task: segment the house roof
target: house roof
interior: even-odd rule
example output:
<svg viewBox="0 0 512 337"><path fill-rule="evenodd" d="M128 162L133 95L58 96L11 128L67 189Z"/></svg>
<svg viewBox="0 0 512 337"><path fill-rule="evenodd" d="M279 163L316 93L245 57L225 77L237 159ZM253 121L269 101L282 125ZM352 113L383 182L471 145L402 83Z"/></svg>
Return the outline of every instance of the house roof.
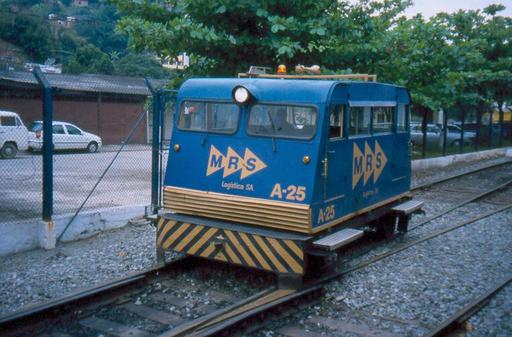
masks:
<svg viewBox="0 0 512 337"><path fill-rule="evenodd" d="M131 77L91 74L70 75L68 74L54 74L46 73L45 76L52 87L64 90L83 92L107 93L127 95L136 95L147 96L151 95L144 79ZM0 71L0 84L11 86L32 87L38 86L37 80L32 72L13 71ZM155 87L162 87L168 82L164 80L153 80L152 83Z"/></svg>

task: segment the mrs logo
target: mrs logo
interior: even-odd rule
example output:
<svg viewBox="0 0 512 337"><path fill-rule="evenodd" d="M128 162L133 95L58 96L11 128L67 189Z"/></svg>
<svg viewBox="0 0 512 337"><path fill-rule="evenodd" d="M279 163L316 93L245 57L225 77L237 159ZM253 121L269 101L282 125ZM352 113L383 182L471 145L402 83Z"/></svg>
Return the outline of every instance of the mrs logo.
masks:
<svg viewBox="0 0 512 337"><path fill-rule="evenodd" d="M223 178L241 170L240 179L243 179L267 167L267 165L253 153L250 149L246 148L243 158L229 146L226 155L223 155L216 147L212 145L210 151L207 166L206 177L218 171L223 169Z"/></svg>
<svg viewBox="0 0 512 337"><path fill-rule="evenodd" d="M352 186L354 190L360 180L363 176L363 186L366 185L371 176L373 175L373 183L377 182L388 160L379 143L375 140L374 152L365 141L364 154L355 142L353 146L353 163Z"/></svg>

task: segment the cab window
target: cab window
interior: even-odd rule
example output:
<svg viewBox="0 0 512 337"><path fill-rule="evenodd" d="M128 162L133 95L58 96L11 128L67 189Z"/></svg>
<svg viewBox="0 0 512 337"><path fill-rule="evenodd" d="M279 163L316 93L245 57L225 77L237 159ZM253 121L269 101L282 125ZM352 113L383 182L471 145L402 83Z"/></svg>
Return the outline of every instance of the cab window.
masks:
<svg viewBox="0 0 512 337"><path fill-rule="evenodd" d="M371 117L371 107L350 107L350 122L349 133L351 136L370 135Z"/></svg>
<svg viewBox="0 0 512 337"><path fill-rule="evenodd" d="M182 130L199 131L205 131L215 133L225 133L230 134L236 132L238 127L239 113L239 108L236 104L230 103L207 102L189 101L184 101L181 105L178 124L178 128Z"/></svg>
<svg viewBox="0 0 512 337"><path fill-rule="evenodd" d="M344 105L334 105L330 107L329 120L329 138L333 139L334 138L339 138L343 137L343 125Z"/></svg>
<svg viewBox="0 0 512 337"><path fill-rule="evenodd" d="M247 129L248 135L287 138L304 139L310 139L314 136L316 129L317 112L315 108L310 107L283 105L274 105L256 104L250 108Z"/></svg>
<svg viewBox="0 0 512 337"><path fill-rule="evenodd" d="M384 133L393 131L393 113L394 107L372 107L373 119L373 133Z"/></svg>
<svg viewBox="0 0 512 337"><path fill-rule="evenodd" d="M407 105L403 104L399 104L397 110L397 131L401 132L406 131L406 118L408 109Z"/></svg>

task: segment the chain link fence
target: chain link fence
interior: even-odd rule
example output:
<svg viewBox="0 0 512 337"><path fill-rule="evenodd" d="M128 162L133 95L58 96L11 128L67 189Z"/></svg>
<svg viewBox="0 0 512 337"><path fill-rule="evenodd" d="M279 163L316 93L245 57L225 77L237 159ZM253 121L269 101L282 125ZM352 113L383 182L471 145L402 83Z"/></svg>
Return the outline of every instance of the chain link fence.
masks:
<svg viewBox="0 0 512 337"><path fill-rule="evenodd" d="M470 152L501 147L512 146L512 111L506 107L492 106L480 111L475 108L442 111L433 113L429 112L413 111L411 115L411 141L413 148L413 159L434 157L453 154Z"/></svg>
<svg viewBox="0 0 512 337"><path fill-rule="evenodd" d="M128 207L142 210L151 203L152 150L151 94L143 79L98 75L70 75L42 74L51 88L50 108L53 119L51 128L53 140L50 177L52 181L52 217L68 216L70 221L80 213L94 212L121 207ZM1 115L0 137L9 138L0 145L9 150L10 146L4 144L14 144L17 151L2 152L3 158L0 162L0 169L3 174L1 181L0 216L3 222L35 220L43 217L43 140L44 136L43 119L44 91L33 73L25 72L6 71L0 73L0 105ZM156 82L160 87L164 82Z"/></svg>
<svg viewBox="0 0 512 337"><path fill-rule="evenodd" d="M0 223L22 221L27 222L45 218L42 205L47 201L45 211L55 217L67 217L66 228L72 225L77 215L119 209L123 213L135 210L140 214L158 211L162 204L161 188L169 156L169 145L175 108L176 91L162 89L164 82L116 76L40 74L51 90L46 91L32 72L0 71L0 153L4 158L0 160L0 189ZM478 111L474 109L428 113L413 110L411 114L411 141L413 145L413 158L430 157L512 145L512 114L510 110L493 107ZM50 129L53 139L53 148L43 157L44 117L49 111L52 122ZM44 166L52 170L45 173ZM46 163L43 158L51 158Z"/></svg>

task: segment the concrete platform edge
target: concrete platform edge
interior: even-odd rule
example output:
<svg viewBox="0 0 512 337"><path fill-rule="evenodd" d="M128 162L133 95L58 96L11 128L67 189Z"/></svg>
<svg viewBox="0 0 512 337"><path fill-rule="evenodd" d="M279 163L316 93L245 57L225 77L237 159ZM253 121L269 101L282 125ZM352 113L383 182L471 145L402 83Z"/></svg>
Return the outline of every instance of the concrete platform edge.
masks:
<svg viewBox="0 0 512 337"><path fill-rule="evenodd" d="M468 153L462 154L458 154L441 157L431 158L425 159L413 160L411 164L412 171L420 172L435 168L447 167L448 166L459 163L476 161L477 160L483 160L495 158L503 156L507 156L512 157L512 148L502 148L498 149L494 149Z"/></svg>
<svg viewBox="0 0 512 337"><path fill-rule="evenodd" d="M26 221L0 223L0 256L3 256L32 249L39 248L52 249L55 245L54 240L60 235L74 214L65 214L67 215L54 216L52 226L45 222L38 219ZM60 241L67 242L88 238L104 231L123 227L127 225L130 220L144 215L145 209L145 205L131 205L86 212L77 216Z"/></svg>

